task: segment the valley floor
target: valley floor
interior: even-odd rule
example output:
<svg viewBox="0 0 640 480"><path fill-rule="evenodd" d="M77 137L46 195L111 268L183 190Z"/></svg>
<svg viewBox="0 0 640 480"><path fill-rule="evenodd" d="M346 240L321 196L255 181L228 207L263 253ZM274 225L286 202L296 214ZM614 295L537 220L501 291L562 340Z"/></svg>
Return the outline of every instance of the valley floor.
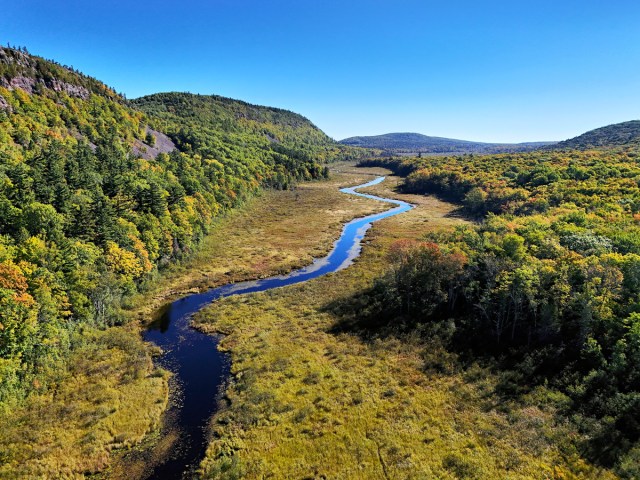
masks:
<svg viewBox="0 0 640 480"><path fill-rule="evenodd" d="M367 338L335 329L339 321L334 307L372 285L373 280L385 270L388 247L397 240L419 238L432 229L449 228L462 223L453 206L429 197L398 194L392 190L398 179L392 177L370 193L399 198L417 205L414 210L376 223L368 234L362 255L351 268L303 284L263 293L225 299L201 311L194 320L201 330L226 333L222 347L231 353L233 380L225 393L226 406L213 418L212 439L202 470L205 478L395 478L611 478L608 473L591 467L581 460L571 440L576 435L549 407L542 408L546 391L535 392L529 401L501 402L494 393L498 378L489 369L476 365L463 369L453 355L417 335Z"/></svg>
<svg viewBox="0 0 640 480"><path fill-rule="evenodd" d="M231 353L233 378L225 394L223 407L212 421L212 438L201 472L211 478L613 478L583 462L573 448L574 433L543 401L547 391L534 392L530 402L499 402L493 393L498 378L488 368L476 365L462 369L454 356L417 335L368 338L334 329L339 321L333 307L367 288L386 269L388 248L395 240L419 238L427 232L463 223L452 206L432 197L401 195L392 190L400 180L393 176L370 192L416 203L415 210L376 223L365 238L362 256L348 269L296 286L218 301L194 318L199 329L226 334L221 346ZM157 432L146 441L157 439L161 413L167 402L167 374L153 368L148 348L139 340L139 329L149 322L164 303L187 293L235 281L268 276L291 270L327 253L347 220L389 208L376 202L339 193L337 188L366 182L372 174L389 173L379 169L358 169L339 165L329 181L302 184L295 191L266 192L220 220L197 254L183 264L169 268L146 293L133 301L131 311L140 321L106 332L109 348L78 352L76 374L67 376L54 396L38 399L12 417L0 434L0 452L8 452L13 463L0 472L0 478L45 477L56 471L69 478L102 469L109 463L110 449L139 442L145 431ZM143 471L119 459L104 476L133 479ZM166 452L172 448L169 437L156 443Z"/></svg>
<svg viewBox="0 0 640 480"><path fill-rule="evenodd" d="M149 444L156 445L152 458L171 449L171 435L160 439L161 421L168 402L168 373L154 367L151 359L155 349L140 340L140 330L153 319L159 309L171 300L191 292L231 282L268 276L310 263L313 257L325 255L340 232L343 223L355 217L383 210L388 207L339 193L338 188L365 182L371 177L360 173L336 175L329 181L303 183L295 191L266 191L221 218L193 257L179 265L172 265L150 283L148 291L133 299L130 311L139 321L101 331L89 330L75 338L77 346L72 356L48 375L52 384L39 386L43 394L34 394L0 418L0 478L81 478L85 475L103 471L105 477L133 479L144 475L145 468L136 461L121 461L131 447L148 449Z"/></svg>
<svg viewBox="0 0 640 480"><path fill-rule="evenodd" d="M338 166L329 180L301 183L293 190L279 191L271 190L251 199L244 205L230 212L219 220L193 257L181 264L170 265L152 285L148 291L134 299L132 313L143 321L147 321L170 300L189 294L229 283L265 277L285 273L309 264L316 258L326 255L339 235L343 224L354 218L386 210L390 206L357 197L345 195L339 192L340 188L366 182L374 172L389 172L383 169L359 169Z"/></svg>

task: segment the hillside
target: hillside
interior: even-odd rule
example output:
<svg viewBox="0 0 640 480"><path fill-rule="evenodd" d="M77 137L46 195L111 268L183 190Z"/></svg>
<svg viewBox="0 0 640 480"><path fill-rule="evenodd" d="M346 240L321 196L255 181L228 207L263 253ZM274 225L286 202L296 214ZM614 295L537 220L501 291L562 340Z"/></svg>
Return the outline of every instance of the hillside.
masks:
<svg viewBox="0 0 640 480"><path fill-rule="evenodd" d="M382 135L353 137L341 140L341 144L366 148L371 148L383 150L383 154L415 154L419 153L434 154L456 154L475 153L480 154L489 153L516 152L533 150L542 146L548 145L552 142L536 142L512 144L485 143L439 137L428 136L417 133L391 133Z"/></svg>
<svg viewBox="0 0 640 480"><path fill-rule="evenodd" d="M218 96L209 96L175 92L156 94L133 100L131 104L148 115L154 127L167 133L182 151L228 162L243 162L250 159L272 170L275 176L261 174L266 184L280 187L287 184L283 180L286 171L296 170L298 177L308 179L318 176L317 163L361 156L364 152L337 144L307 119L299 114L276 108L253 105L240 101Z"/></svg>
<svg viewBox="0 0 640 480"><path fill-rule="evenodd" d="M146 111L152 112L165 119L178 118L182 121L188 119L193 124L205 123L219 131L228 132L239 132L249 130L267 136L270 132L272 141L280 142L286 139L288 134L296 132L307 140L320 145L326 145L334 143L330 138L303 116L287 110L271 107L254 105L241 101L215 95L203 95L173 92L153 94L133 100L130 102Z"/></svg>
<svg viewBox="0 0 640 480"><path fill-rule="evenodd" d="M603 148L625 146L640 147L640 119L611 125L592 130L573 138L557 143L550 148L554 149L574 149L583 150L597 148Z"/></svg>
<svg viewBox="0 0 640 480"><path fill-rule="evenodd" d="M0 46L0 86L8 89L19 88L29 93L43 93L45 88L56 92L63 92L72 97L88 99L92 93L99 95L122 104L125 100L110 87L91 77L76 71L70 67L60 65L52 61L39 57L31 55L24 49L7 48ZM0 107L7 107L6 100L0 100Z"/></svg>
<svg viewBox="0 0 640 480"><path fill-rule="evenodd" d="M179 94L159 95L130 102L100 81L22 50L0 47L0 419L0 476L10 471L13 477L41 478L102 470L112 448L134 444L155 425L167 400L167 383L163 372L154 369L149 352L133 326L123 326L128 322L127 305L132 294L145 289L163 267L191 255L216 218L264 186L286 189L298 180L324 177L327 169L317 159L329 160L356 150L337 145L302 116L276 109L257 107L227 99Z"/></svg>

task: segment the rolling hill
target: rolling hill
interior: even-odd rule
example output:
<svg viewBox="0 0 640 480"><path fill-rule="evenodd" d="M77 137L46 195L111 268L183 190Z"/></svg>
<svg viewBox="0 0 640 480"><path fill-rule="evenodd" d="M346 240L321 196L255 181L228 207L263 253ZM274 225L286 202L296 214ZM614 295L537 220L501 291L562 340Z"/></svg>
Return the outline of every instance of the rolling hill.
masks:
<svg viewBox="0 0 640 480"><path fill-rule="evenodd" d="M573 138L557 143L549 148L555 149L576 149L581 150L597 148L604 148L624 146L640 146L640 120L635 120L609 125L592 130Z"/></svg>
<svg viewBox="0 0 640 480"><path fill-rule="evenodd" d="M152 126L166 133L182 152L199 154L219 160L229 157L239 161L250 157L261 163L273 166L280 165L275 169L281 173L299 163L305 163L310 174L305 174L309 179L314 175L312 171L317 163L345 159L364 154L355 148L338 144L302 115L278 108L254 105L241 101L214 95L203 95L172 92L155 94L132 100L130 105L148 115ZM282 185L282 178L267 179L263 182L271 186Z"/></svg>
<svg viewBox="0 0 640 480"><path fill-rule="evenodd" d="M385 154L415 154L419 153L434 154L457 154L472 153L481 154L515 152L534 150L543 146L549 145L553 142L535 142L512 144L486 143L423 135L418 133L389 133L384 135L351 137L339 142L346 145L383 150Z"/></svg>

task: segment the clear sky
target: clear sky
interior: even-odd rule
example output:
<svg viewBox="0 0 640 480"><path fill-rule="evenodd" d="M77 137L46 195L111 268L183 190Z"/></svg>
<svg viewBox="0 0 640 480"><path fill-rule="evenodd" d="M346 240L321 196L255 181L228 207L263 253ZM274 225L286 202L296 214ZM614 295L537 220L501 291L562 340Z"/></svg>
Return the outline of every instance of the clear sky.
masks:
<svg viewBox="0 0 640 480"><path fill-rule="evenodd" d="M640 118L640 0L514 0L508 1L430 0L181 0L21 0L4 2L0 10L0 42L24 46L34 53L72 66L103 81L131 98L160 91L186 91L227 96L255 103L286 108L305 115L333 138L406 131L471 140L509 142L565 139L602 125Z"/></svg>

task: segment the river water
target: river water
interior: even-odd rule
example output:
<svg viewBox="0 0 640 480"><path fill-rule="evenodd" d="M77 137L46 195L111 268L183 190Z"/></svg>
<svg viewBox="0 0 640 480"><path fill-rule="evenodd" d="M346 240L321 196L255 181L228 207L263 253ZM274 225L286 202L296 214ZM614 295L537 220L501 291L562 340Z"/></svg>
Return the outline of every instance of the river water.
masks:
<svg viewBox="0 0 640 480"><path fill-rule="evenodd" d="M164 352L158 363L173 372L173 386L177 393L167 414L181 435L171 455L150 473L148 479L178 479L190 476L203 458L206 450L206 435L208 422L216 410L216 399L222 386L229 376L229 356L217 350L219 338L198 331L190 327L190 320L193 314L218 299L234 295L258 292L299 283L348 267L360 253L362 239L373 222L408 211L414 207L406 202L360 193L355 190L382 183L385 177L379 177L367 183L339 190L344 193L372 199L396 205L387 211L356 219L344 225L342 233L329 254L308 266L284 275L226 285L182 298L168 305L162 316L145 332L144 339L161 347Z"/></svg>

